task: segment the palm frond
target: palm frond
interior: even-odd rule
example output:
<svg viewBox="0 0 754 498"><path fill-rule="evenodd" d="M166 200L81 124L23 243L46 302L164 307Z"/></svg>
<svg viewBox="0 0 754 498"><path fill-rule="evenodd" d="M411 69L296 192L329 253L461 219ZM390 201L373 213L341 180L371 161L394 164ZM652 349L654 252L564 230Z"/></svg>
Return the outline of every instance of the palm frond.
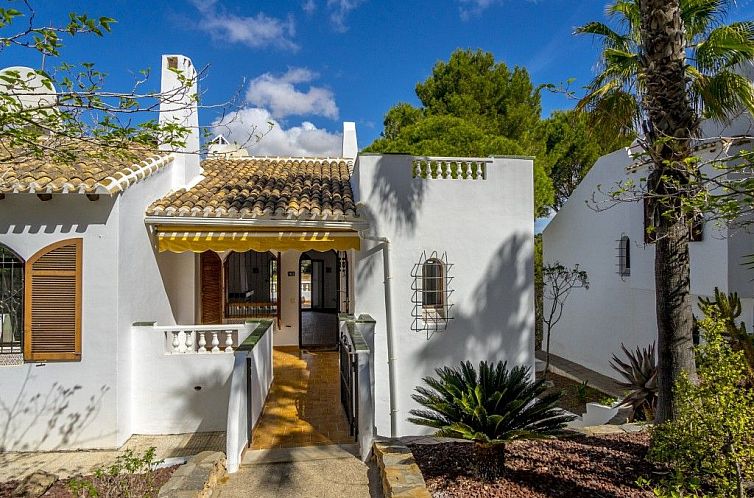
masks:
<svg viewBox="0 0 754 498"><path fill-rule="evenodd" d="M705 39L696 45L694 54L698 69L703 72L712 72L733 67L743 62L754 58L754 21L745 21L717 27L711 30Z"/></svg>
<svg viewBox="0 0 754 498"><path fill-rule="evenodd" d="M542 395L546 388L543 381L531 381L529 369L517 366L509 370L506 363L500 362L490 363L482 361L476 370L469 361L461 363L458 368L445 367L436 369L437 378L424 378L425 386L418 386L412 398L424 408L411 410L409 421L416 424L436 428L438 435L467 439L486 444L498 443L523 437L543 437L559 433L573 416L565 414L555 406L560 394Z"/></svg>

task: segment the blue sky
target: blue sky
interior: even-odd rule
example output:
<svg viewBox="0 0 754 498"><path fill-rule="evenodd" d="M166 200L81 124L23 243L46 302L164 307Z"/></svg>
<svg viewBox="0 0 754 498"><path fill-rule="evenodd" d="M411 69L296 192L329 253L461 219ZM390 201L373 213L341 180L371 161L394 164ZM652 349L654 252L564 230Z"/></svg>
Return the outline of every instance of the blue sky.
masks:
<svg viewBox="0 0 754 498"><path fill-rule="evenodd" d="M34 2L39 22L62 23L70 10L118 19L111 34L102 39L82 37L67 41L63 59L72 62L90 61L109 74L107 89L128 89L133 73L148 66L156 70L162 53L182 53L192 58L197 67L209 66L207 76L201 83L204 104L223 103L239 91L239 118L229 132L240 135L244 127L273 118L278 128L259 144L257 153L294 154L307 153L328 154L337 145L342 120L356 121L361 148L379 135L385 111L400 100L415 103L414 85L428 76L435 62L446 59L457 47L490 50L499 61L528 68L535 83L560 83L573 76L577 88L590 80L598 48L590 38L572 36L573 28L590 20L604 19L605 1L543 0L293 0L255 1L217 0L176 0L169 2L133 0L85 1L48 0ZM40 58L19 50L2 52L2 66L22 64L38 67ZM573 105L560 95L544 94L543 114ZM742 0L735 17L754 18L753 0ZM217 111L202 109L200 123L208 126L218 119ZM157 86L160 79L155 71L150 84Z"/></svg>

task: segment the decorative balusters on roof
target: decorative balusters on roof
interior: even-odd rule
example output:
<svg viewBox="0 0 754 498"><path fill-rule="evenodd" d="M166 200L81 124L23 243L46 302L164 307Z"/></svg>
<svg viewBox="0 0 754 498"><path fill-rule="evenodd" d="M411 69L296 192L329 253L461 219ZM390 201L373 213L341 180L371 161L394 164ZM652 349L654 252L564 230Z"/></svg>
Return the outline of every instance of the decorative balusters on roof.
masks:
<svg viewBox="0 0 754 498"><path fill-rule="evenodd" d="M412 160L412 178L433 179L472 180L485 180L487 177L487 164L492 162L492 158L465 158L443 157L423 157Z"/></svg>

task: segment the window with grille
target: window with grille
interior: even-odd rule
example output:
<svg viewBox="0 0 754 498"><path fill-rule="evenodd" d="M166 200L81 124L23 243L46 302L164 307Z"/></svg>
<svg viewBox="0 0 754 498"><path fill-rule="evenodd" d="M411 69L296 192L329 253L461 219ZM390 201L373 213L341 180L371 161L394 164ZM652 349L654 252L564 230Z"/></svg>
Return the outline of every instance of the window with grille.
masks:
<svg viewBox="0 0 754 498"><path fill-rule="evenodd" d="M623 235L619 241L618 252L618 272L621 277L631 276L631 256L630 237Z"/></svg>
<svg viewBox="0 0 754 498"><path fill-rule="evenodd" d="M0 244L0 354L17 353L22 352L24 305L24 262L20 257L7 247Z"/></svg>
<svg viewBox="0 0 754 498"><path fill-rule="evenodd" d="M429 314L435 313L442 317L444 316L445 302L444 278L445 270L442 261L436 258L432 258L424 262L422 266L422 308Z"/></svg>
<svg viewBox="0 0 754 498"><path fill-rule="evenodd" d="M426 332L428 340L435 332L447 330L449 321L453 319L452 313L453 305L451 298L453 292L451 285L453 279L452 272L453 264L448 261L447 254L434 251L431 253L423 252L414 265L411 272L412 282L411 287L413 308L411 329L418 332Z"/></svg>

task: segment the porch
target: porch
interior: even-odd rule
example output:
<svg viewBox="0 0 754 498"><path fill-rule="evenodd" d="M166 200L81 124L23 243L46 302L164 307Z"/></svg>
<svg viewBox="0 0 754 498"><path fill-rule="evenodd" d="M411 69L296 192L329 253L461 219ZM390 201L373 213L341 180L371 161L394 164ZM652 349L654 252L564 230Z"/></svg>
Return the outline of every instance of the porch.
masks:
<svg viewBox="0 0 754 498"><path fill-rule="evenodd" d="M255 450L320 445L354 443L355 437L341 402L340 383L339 352L312 352L289 346L275 347L273 354L274 379L260 419L251 436L251 448Z"/></svg>

